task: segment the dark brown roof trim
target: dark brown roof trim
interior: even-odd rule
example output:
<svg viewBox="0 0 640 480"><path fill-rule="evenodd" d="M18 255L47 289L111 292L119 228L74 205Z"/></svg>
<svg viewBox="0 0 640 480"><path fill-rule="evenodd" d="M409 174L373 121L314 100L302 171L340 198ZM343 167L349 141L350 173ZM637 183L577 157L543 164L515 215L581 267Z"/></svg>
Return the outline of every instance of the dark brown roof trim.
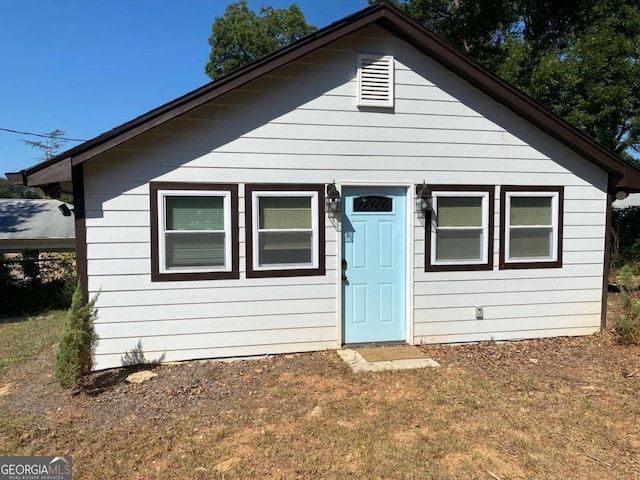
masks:
<svg viewBox="0 0 640 480"><path fill-rule="evenodd" d="M12 173L7 173L5 174L8 180L13 184L20 185L24 184L25 179L22 173L23 172L16 172Z"/></svg>
<svg viewBox="0 0 640 480"><path fill-rule="evenodd" d="M79 164L157 126L277 69L362 28L372 24L378 24L407 42L535 126L612 175L609 185L611 189L626 189L630 191L640 191L640 170L633 167L573 127L546 108L491 72L444 40L409 17L388 2L382 1L317 31L295 43L254 62L105 133L46 161L23 171L27 185L56 182L70 179L70 166ZM53 165L70 158L70 163L57 170L50 170Z"/></svg>

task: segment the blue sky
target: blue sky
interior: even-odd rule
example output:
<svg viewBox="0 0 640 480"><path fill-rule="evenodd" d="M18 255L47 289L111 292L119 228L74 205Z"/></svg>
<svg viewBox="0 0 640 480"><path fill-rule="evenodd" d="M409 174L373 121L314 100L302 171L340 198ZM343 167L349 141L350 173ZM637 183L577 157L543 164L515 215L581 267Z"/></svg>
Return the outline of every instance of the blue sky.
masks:
<svg viewBox="0 0 640 480"><path fill-rule="evenodd" d="M209 82L203 70L210 51L208 39L212 22L233 1L219 0L19 0L2 1L0 12L0 128L45 134L59 128L67 137L87 140ZM320 28L368 6L367 0L297 0L297 4L304 12L307 22ZM25 145L22 139L41 140L37 138L0 131L0 175L21 170L35 164L41 152ZM250 7L257 11L262 4L285 9L293 2L289 0L249 0ZM69 142L64 147L69 148L78 143Z"/></svg>

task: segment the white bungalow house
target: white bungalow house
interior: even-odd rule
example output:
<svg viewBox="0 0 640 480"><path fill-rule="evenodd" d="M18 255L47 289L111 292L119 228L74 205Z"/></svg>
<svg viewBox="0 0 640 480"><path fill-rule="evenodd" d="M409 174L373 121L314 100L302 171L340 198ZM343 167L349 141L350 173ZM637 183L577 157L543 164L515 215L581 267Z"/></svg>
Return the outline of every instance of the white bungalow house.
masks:
<svg viewBox="0 0 640 480"><path fill-rule="evenodd" d="M147 359L180 360L336 349L346 344L461 342L591 334L601 327L605 310L607 270L607 227L615 193L640 191L640 172L384 1L341 20L285 48L38 165L9 176L15 181L52 190L74 191L78 263L87 297L99 291L97 369L120 366L123 355L140 344Z"/></svg>

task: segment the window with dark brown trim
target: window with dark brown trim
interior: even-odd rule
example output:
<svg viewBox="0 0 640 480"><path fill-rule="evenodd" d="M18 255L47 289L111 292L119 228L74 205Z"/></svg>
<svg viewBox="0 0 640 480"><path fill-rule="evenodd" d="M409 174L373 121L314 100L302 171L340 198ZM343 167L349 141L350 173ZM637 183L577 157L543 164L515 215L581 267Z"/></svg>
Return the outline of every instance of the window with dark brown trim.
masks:
<svg viewBox="0 0 640 480"><path fill-rule="evenodd" d="M153 282L164 281L229 279L239 279L238 214L238 186L233 184L178 183L170 182L151 182L150 187L151 238L151 277Z"/></svg>
<svg viewBox="0 0 640 480"><path fill-rule="evenodd" d="M500 269L549 268L562 268L562 240L564 191L563 187L529 186L502 186L501 190L500 203L501 212L500 239Z"/></svg>
<svg viewBox="0 0 640 480"><path fill-rule="evenodd" d="M297 276L325 275L325 256L324 185L310 184L250 184L245 186L246 244L247 269L246 274L248 278L265 277Z"/></svg>
<svg viewBox="0 0 640 480"><path fill-rule="evenodd" d="M430 185L428 189L431 199L431 213L426 222L425 255L425 271L436 271L491 270L493 266L494 186L460 185Z"/></svg>

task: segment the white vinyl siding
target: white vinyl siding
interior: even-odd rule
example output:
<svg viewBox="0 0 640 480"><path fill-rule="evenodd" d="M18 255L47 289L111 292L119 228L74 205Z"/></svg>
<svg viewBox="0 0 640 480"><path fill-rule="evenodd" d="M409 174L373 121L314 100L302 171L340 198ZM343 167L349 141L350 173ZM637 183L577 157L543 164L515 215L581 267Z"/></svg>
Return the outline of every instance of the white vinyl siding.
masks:
<svg viewBox="0 0 640 480"><path fill-rule="evenodd" d="M558 256L558 193L540 192L506 192L506 225L505 252L506 262L518 261L523 262L556 261Z"/></svg>
<svg viewBox="0 0 640 480"><path fill-rule="evenodd" d="M435 185L564 185L563 268L466 271L425 271L426 225L416 213L408 233L411 271L408 276L410 343L459 342L585 334L600 328L608 175L403 42L374 25L151 130L87 162L84 167L89 294L100 291L96 329L100 339L96 352L97 369L121 366L121 357L140 342L147 359L179 360L322 350L340 347L340 285L341 237L347 227L331 219L325 225L326 275L247 278L246 242L252 228L246 225L246 184L289 183L392 186L422 184L424 179ZM233 279L155 282L150 279L150 209L149 182L188 182L237 183L239 203L239 276ZM395 104L393 112L356 108L356 57L359 52L383 52L395 57ZM499 200L494 201L494 265L497 261ZM484 320L475 319L475 307L484 306Z"/></svg>
<svg viewBox="0 0 640 480"><path fill-rule="evenodd" d="M457 265L486 263L488 256L488 193L476 192L433 192L432 242L431 261L432 265L452 264Z"/></svg>
<svg viewBox="0 0 640 480"><path fill-rule="evenodd" d="M185 273L197 271L229 271L231 267L230 200L230 192L209 192L177 191L158 191L160 246L160 272Z"/></svg>

